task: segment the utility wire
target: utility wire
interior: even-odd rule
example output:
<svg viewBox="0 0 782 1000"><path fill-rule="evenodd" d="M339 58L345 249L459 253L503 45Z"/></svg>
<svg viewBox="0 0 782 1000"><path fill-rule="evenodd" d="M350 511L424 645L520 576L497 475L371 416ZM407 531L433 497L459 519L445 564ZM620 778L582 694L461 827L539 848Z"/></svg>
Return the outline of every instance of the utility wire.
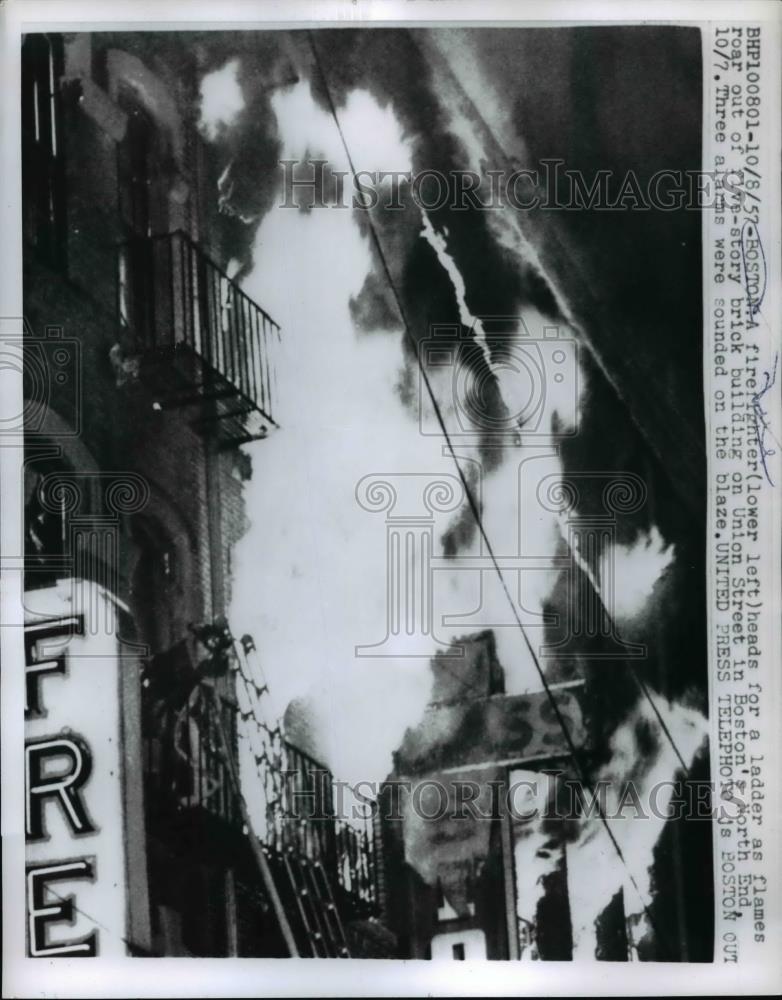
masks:
<svg viewBox="0 0 782 1000"><path fill-rule="evenodd" d="M584 786L592 792L591 787L574 741L522 622L485 528L477 501L457 458L439 403L428 375L420 360L417 341L414 336L371 215L367 214L367 218L372 239L390 289L394 297L406 333L414 349L420 372L449 453L453 460L472 514L514 618L531 658ZM599 799L595 799L598 804L598 815L612 846L620 860L638 896L649 923L661 939L665 940L657 928L638 884L628 865L621 848L610 826ZM348 145L337 114L328 83L311 30L307 34L316 67L319 72L330 111L342 143L351 173L355 175L356 171Z"/></svg>
<svg viewBox="0 0 782 1000"><path fill-rule="evenodd" d="M655 455L659 454L653 441L622 394L619 386L608 370L595 346L582 329L580 333L607 383L614 392L629 417L631 422ZM500 158L511 173L515 168L510 157L501 144L459 79L445 60L442 61L453 85L457 89L475 117L482 123L485 132ZM689 769L679 748L645 682L632 662L625 661L630 673L650 705L683 770L685 779L689 777ZM615 627L614 620L605 607L600 594L596 591L608 618ZM556 297L559 305L559 296Z"/></svg>
<svg viewBox="0 0 782 1000"><path fill-rule="evenodd" d="M630 661L625 661L626 666L641 692L648 702L656 718L665 737L669 743L678 761L686 779L689 775L689 768L680 749L647 685L635 665ZM487 133L490 137L500 156L505 162L507 166L511 166L509 157L495 137L471 99L465 92L463 87L451 72L452 82L460 91L464 100L469 103L471 109L477 118L481 120ZM339 130L343 145L349 160L351 159L349 154L344 136L340 128L319 58L314 49L313 40L310 33L310 41L318 68L326 89L331 111ZM601 361L593 345L588 343L591 352L596 359L601 371L623 405L627 410L627 405L618 388L609 375ZM409 334L409 329L395 289L386 267L386 274L390 283L406 329ZM465 688L480 693L474 685L468 684L443 665L447 673L462 684ZM612 626L616 629L615 621L606 608L599 590L592 585L600 601L604 611ZM628 410L632 421L642 436L648 440L645 432L632 413ZM431 385L419 360L419 366L427 385L427 389L432 397ZM379 242L372 225L373 234L377 246ZM457 465L456 459L451 448L452 456ZM592 583L586 573L587 582Z"/></svg>

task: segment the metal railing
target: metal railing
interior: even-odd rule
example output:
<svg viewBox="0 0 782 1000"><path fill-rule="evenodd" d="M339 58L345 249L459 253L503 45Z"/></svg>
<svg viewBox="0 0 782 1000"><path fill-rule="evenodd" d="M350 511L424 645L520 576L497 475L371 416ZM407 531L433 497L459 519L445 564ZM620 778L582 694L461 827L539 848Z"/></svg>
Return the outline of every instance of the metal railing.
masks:
<svg viewBox="0 0 782 1000"><path fill-rule="evenodd" d="M241 825L240 810L231 786L228 768L221 749L213 698L205 697L201 686L195 686L183 705L173 710L165 703L147 704L144 767L147 783L158 812L169 813L198 808L233 826ZM223 698L219 698L223 732L235 733L235 704Z"/></svg>
<svg viewBox="0 0 782 1000"><path fill-rule="evenodd" d="M333 794L334 782L333 775L324 765L286 741L281 740L281 755L270 754L259 769L267 791L266 846L281 855L291 850L304 859L321 863L334 884L354 903L373 908L377 902L375 869L376 855L371 808L365 805L364 817L351 822L336 813Z"/></svg>
<svg viewBox="0 0 782 1000"><path fill-rule="evenodd" d="M365 914L375 912L378 903L374 803L362 802L362 817L351 821L341 814L347 805L334 806L334 778L328 768L286 740L280 727L263 724L255 729L256 738L249 745L256 774L244 776L259 788L265 810L265 822L256 831L262 845L271 855L281 859L292 853L302 861L321 863L344 911ZM156 811L163 816L194 809L208 814L239 830L244 822L223 751L220 729L234 749L238 773L238 746L248 735L241 730L257 721L253 713L242 711L242 703L205 691L200 682L177 695L178 685L166 685L161 693L154 684L145 688L145 767L147 786ZM151 678L187 677L193 669L184 641L156 658Z"/></svg>
<svg viewBox="0 0 782 1000"><path fill-rule="evenodd" d="M343 820L335 820L335 854L337 883L347 895L373 909L378 905L377 872L376 874L377 851L372 820L368 817L361 827L354 826Z"/></svg>
<svg viewBox="0 0 782 1000"><path fill-rule="evenodd" d="M274 424L276 385L275 367L276 349L280 340L280 327L216 264L182 230L167 234L133 237L118 247L118 312L121 325L130 332L132 349L141 354L163 356L189 351L205 365L203 381L227 399L232 389L238 401L249 405Z"/></svg>

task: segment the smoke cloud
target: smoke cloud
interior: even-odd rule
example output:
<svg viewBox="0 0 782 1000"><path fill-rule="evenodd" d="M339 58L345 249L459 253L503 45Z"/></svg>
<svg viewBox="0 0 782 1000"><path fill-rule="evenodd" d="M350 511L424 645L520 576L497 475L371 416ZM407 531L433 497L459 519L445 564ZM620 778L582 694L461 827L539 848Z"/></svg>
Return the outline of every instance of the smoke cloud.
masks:
<svg viewBox="0 0 782 1000"><path fill-rule="evenodd" d="M595 320L587 344L559 266L555 283L539 250L540 219L530 229L517 212L422 211L409 201L397 212L280 208L280 160L326 159L332 172L351 169L330 109L332 100L356 170L450 170L523 164L528 151L507 86L508 66L475 59L466 33L383 31L317 32L317 63L305 33L266 33L263 39L205 59L200 122L221 161L215 194L226 255L237 259L241 286L283 326L283 346L277 362L281 430L251 448L254 471L247 498L252 527L236 553L232 622L255 635L265 673L280 705L300 699L323 757L339 779L382 781L407 727L419 722L431 693L428 659L458 636L493 627L509 694L541 689L540 677L493 567L468 572L469 559L487 559L486 547L469 504L436 518L434 621L440 623L426 650L417 635L393 658L357 656L356 647L382 641L388 624L385 520L356 503L355 485L367 475L453 477L456 470L442 435L421 433L438 420L419 375L417 352L436 324L448 324L475 347L465 377L482 386L484 413L493 420L519 417L518 436L461 435L461 399L451 371L432 372L430 385L496 555L568 556L567 528L560 515L537 502L527 474L556 486L567 472L633 471L651 487L642 510L619 519L615 543L580 569L600 588L599 565L613 565L614 585L611 609L621 629L650 647L650 687L681 692L700 668L696 656L676 679L665 658L678 639L670 610L682 596L697 601L689 569L698 559L689 521L667 490L667 477L639 425L637 405L631 418L593 345L602 332ZM662 828L653 821L626 822L615 832L628 864L624 868L600 825L587 825L566 851L576 949L595 954L595 921L615 893L624 888L627 913L644 914L628 870L644 898L654 891L648 876ZM623 666L564 665L553 659L543 664L550 677L587 676L607 708L595 731L607 737L595 777L637 777L643 790L675 774L679 761L657 718ZM514 317L536 341L552 328L573 348L572 380L546 379L534 442L528 437L530 388L511 361L527 348L519 336L493 336L487 317ZM533 647L544 640L543 611L567 615L569 595L560 570L543 567L533 572L502 571L511 594L519 599ZM705 737L704 717L681 700L658 696L659 709L688 766ZM517 868L545 875L557 861L538 855L547 840L540 829L516 844ZM594 514L598 496L587 490L575 514ZM478 113L473 95L494 93L496 99ZM511 151L497 147L504 130L515 137ZM557 233L561 222L551 219L545 232Z"/></svg>

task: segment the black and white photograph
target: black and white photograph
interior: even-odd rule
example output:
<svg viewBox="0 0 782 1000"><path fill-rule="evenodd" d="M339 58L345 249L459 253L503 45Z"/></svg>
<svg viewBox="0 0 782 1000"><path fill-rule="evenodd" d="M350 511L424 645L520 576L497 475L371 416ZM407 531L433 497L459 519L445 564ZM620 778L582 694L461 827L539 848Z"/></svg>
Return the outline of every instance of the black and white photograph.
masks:
<svg viewBox="0 0 782 1000"><path fill-rule="evenodd" d="M17 535L3 534L4 602L19 601L18 659L3 657L24 700L20 912L3 907L21 956L49 968L152 958L418 960L422 969L460 962L601 969L643 963L686 968L691 993L703 968L770 961L779 932L777 807L778 567L760 568L779 542L777 324L778 213L759 136L779 94L754 104L753 59L779 62L771 28L640 22L618 23L379 23L23 25L17 36L20 246L21 310L0 315L0 362L20 376L22 402L1 427L4 458L20 464L13 496ZM504 972L507 989L525 991L525 974Z"/></svg>

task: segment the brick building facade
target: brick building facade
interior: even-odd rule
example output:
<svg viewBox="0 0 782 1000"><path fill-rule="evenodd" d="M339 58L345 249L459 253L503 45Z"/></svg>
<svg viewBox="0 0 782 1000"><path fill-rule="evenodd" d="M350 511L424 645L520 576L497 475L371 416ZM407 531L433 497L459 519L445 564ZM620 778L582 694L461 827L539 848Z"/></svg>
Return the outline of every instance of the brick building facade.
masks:
<svg viewBox="0 0 782 1000"><path fill-rule="evenodd" d="M26 424L25 467L25 604L31 618L44 614L39 598L53 585L100 584L119 607L122 784L128 892L127 949L141 955L270 955L339 953L346 939L338 917L329 924L328 900L335 895L343 917L370 915L368 882L362 903L337 871L340 844L358 836L332 825L322 859L308 841L285 839L261 849L248 825L237 786L240 702L236 688L236 647L224 621L231 598L231 551L247 527L242 486L251 474L250 459L238 446L274 431L274 348L281 334L275 322L229 278L216 205L217 167L198 131L198 56L171 35L26 35L22 71ZM330 872L318 913L301 908L307 894L295 879L321 875ZM296 754L274 729L276 755L267 770ZM315 762L296 756L298 781L310 782ZM252 652L249 636L240 655Z"/></svg>

